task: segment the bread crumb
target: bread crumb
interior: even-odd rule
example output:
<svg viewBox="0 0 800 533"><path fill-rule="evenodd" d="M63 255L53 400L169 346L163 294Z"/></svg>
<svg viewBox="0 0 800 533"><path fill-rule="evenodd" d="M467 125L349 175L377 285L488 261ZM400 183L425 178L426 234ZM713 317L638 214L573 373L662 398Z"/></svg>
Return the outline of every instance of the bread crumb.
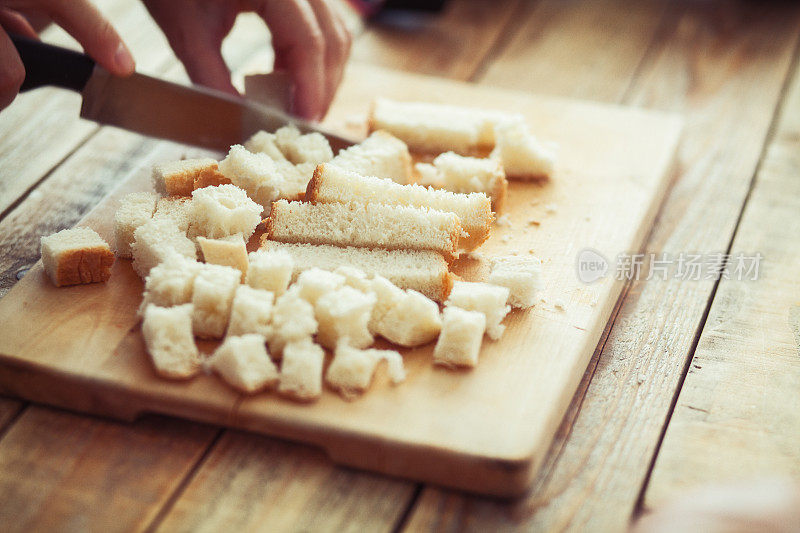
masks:
<svg viewBox="0 0 800 533"><path fill-rule="evenodd" d="M551 214L557 212L558 208L557 204L555 203L549 203L544 206L545 211L549 214Z"/></svg>
<svg viewBox="0 0 800 533"><path fill-rule="evenodd" d="M519 254L519 250L517 249L512 249L508 252L512 255L517 255Z"/></svg>
<svg viewBox="0 0 800 533"><path fill-rule="evenodd" d="M533 249L529 249L528 252L530 254L535 254L535 250Z"/></svg>
<svg viewBox="0 0 800 533"><path fill-rule="evenodd" d="M509 243L511 240L511 236L509 235L505 235L501 237L501 241L504 243Z"/></svg>
<svg viewBox="0 0 800 533"><path fill-rule="evenodd" d="M540 226L540 221L534 219L530 219L527 223L531 226Z"/></svg>
<svg viewBox="0 0 800 533"><path fill-rule="evenodd" d="M566 302L562 299L558 299L553 302L553 305L556 310L565 311L566 306Z"/></svg>
<svg viewBox="0 0 800 533"><path fill-rule="evenodd" d="M512 227L512 223L508 214L506 214L497 218L495 222L498 226L508 227Z"/></svg>

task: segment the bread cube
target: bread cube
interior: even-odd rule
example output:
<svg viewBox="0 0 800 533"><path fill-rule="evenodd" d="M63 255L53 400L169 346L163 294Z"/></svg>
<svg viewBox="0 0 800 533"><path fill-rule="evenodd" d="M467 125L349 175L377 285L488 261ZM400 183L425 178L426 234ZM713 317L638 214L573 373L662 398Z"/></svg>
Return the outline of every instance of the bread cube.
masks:
<svg viewBox="0 0 800 533"><path fill-rule="evenodd" d="M186 379L195 375L200 367L200 357L192 331L192 320L193 308L191 304L187 304L165 308L150 304L145 308L142 326L142 332L147 350L157 373L163 377L177 379Z"/></svg>
<svg viewBox="0 0 800 533"><path fill-rule="evenodd" d="M556 155L552 147L546 146L538 141L530 132L526 124L521 120L499 122L495 127L496 145L489 157L500 161L508 178L513 179L532 179L550 177L555 169Z"/></svg>
<svg viewBox="0 0 800 533"><path fill-rule="evenodd" d="M344 277L334 273L315 268L300 273L297 280L292 286L290 290L296 290L298 295L314 306L320 297L341 287L344 286L345 281Z"/></svg>
<svg viewBox="0 0 800 533"><path fill-rule="evenodd" d="M228 336L251 334L258 334L268 338L272 336L272 319L274 299L274 293L250 287L246 285L239 285L236 290L232 305L231 313L227 331Z"/></svg>
<svg viewBox="0 0 800 533"><path fill-rule="evenodd" d="M202 267L202 264L191 258L186 257L173 252L164 261L151 269L145 280L145 285L142 302L138 313L143 314L148 305L152 304L162 307L169 307L184 304L191 303L195 279Z"/></svg>
<svg viewBox="0 0 800 533"><path fill-rule="evenodd" d="M273 309L272 328L272 334L269 340L270 351L274 357L279 357L288 343L309 337L317 333L318 325L315 315L313 306L303 299L293 291L289 291L278 298Z"/></svg>
<svg viewBox="0 0 800 533"><path fill-rule="evenodd" d="M117 210L114 217L114 230L117 256L125 258L131 258L131 245L134 239L134 233L137 228L151 219L156 208L157 195L147 192L137 192L128 194L121 199L120 206Z"/></svg>
<svg viewBox="0 0 800 533"><path fill-rule="evenodd" d="M134 241L131 247L133 259L133 268L141 278L146 278L152 268L164 261L169 255L176 253L191 259L196 259L196 249L194 243L178 227L175 221L170 217L158 219L152 219L135 230L134 235Z"/></svg>
<svg viewBox="0 0 800 533"><path fill-rule="evenodd" d="M369 330L368 326L376 299L375 294L365 294L355 289L346 286L322 295L317 301L315 307L315 312L319 327L317 339L320 344L331 349L335 348L340 341L345 342L356 348L363 348L371 345L374 339Z"/></svg>
<svg viewBox="0 0 800 533"><path fill-rule="evenodd" d="M152 177L154 186L158 193L165 196L191 196L196 178L204 181L217 174L217 161L210 158L201 158L199 159L189 159L167 162L158 164L153 167Z"/></svg>
<svg viewBox="0 0 800 533"><path fill-rule="evenodd" d="M247 195L258 204L268 213L272 202L281 197L281 189L285 179L275 162L271 157L263 153L252 153L240 145L233 145L227 156L220 164L220 170L234 185L246 191Z"/></svg>
<svg viewBox="0 0 800 533"><path fill-rule="evenodd" d="M433 160L433 164L419 163L415 167L420 177L418 183L422 185L445 189L457 193L463 193L482 192L491 198L493 212L499 213L503 210L507 194L507 181L503 167L497 159L462 156L453 152L446 152L438 156Z"/></svg>
<svg viewBox="0 0 800 533"><path fill-rule="evenodd" d="M235 268L220 265L203 264L195 279L192 300L194 308L193 317L193 327L195 335L202 338L223 338L229 322L233 300L240 281L241 273Z"/></svg>
<svg viewBox="0 0 800 533"><path fill-rule="evenodd" d="M203 255L203 260L207 263L228 266L238 269L241 273L242 282L244 281L248 268L248 255L245 242L241 235L238 234L218 239L210 239L200 236L196 237Z"/></svg>
<svg viewBox="0 0 800 533"><path fill-rule="evenodd" d="M219 238L240 233L246 241L250 237L261 220L262 207L248 197L245 191L233 185L221 185L216 187L207 187L195 190L192 194L193 202L193 216L194 222L197 226L197 234L210 238Z"/></svg>
<svg viewBox="0 0 800 533"><path fill-rule="evenodd" d="M193 218L192 202L191 198L181 197L166 197L158 199L155 211L153 215L153 219L163 219L168 218L174 221L178 228L183 232L187 232L192 222Z"/></svg>
<svg viewBox="0 0 800 533"><path fill-rule="evenodd" d="M253 135L244 143L244 147L250 152L255 153L262 153L268 156L275 161L287 160L276 144L275 134L267 132L262 130Z"/></svg>
<svg viewBox="0 0 800 533"><path fill-rule="evenodd" d="M283 250L257 250L249 254L248 258L249 264L246 277L246 284L252 287L273 292L277 295L283 294L291 281L294 267L294 263L290 254Z"/></svg>
<svg viewBox="0 0 800 533"><path fill-rule="evenodd" d="M394 305L390 306L377 321L374 328L376 332L391 342L402 346L411 347L423 345L435 339L439 334L442 324L438 305L434 302L418 292L408 290L395 300Z"/></svg>
<svg viewBox="0 0 800 533"><path fill-rule="evenodd" d="M494 285L508 288L510 292L508 303L513 307L522 308L528 308L535 305L538 292L541 288L540 276L541 272L541 261L534 256L526 257L505 256L492 259L491 270L486 282Z"/></svg>
<svg viewBox="0 0 800 533"><path fill-rule="evenodd" d="M358 268L347 265L338 266L334 271L334 273L344 278L344 282L346 285L366 293L373 292L372 287L372 280L368 278L365 272Z"/></svg>
<svg viewBox="0 0 800 533"><path fill-rule="evenodd" d="M362 142L339 152L330 162L349 171L368 176L372 176L391 180L401 184L411 183L411 166L412 160L407 147L402 141L385 131L376 131Z"/></svg>
<svg viewBox="0 0 800 533"><path fill-rule="evenodd" d="M320 346L314 343L310 336L301 338L294 340L286 345L283 351L283 358L279 380L278 392L282 395L300 401L311 401L321 397L324 359L324 351Z"/></svg>
<svg viewBox="0 0 800 533"><path fill-rule="evenodd" d="M333 152L326 138L319 133L315 132L303 135L294 125L289 125L281 128L275 132L275 143L287 159L294 164L311 163L315 166L333 159Z"/></svg>
<svg viewBox="0 0 800 533"><path fill-rule="evenodd" d="M486 318L483 313L476 311L469 311L456 307L445 307L443 315L443 321L442 330L433 352L434 363L446 366L462 366L473 367L477 364L482 340L486 324Z"/></svg>
<svg viewBox="0 0 800 533"><path fill-rule="evenodd" d="M470 311L477 311L483 313L486 319L486 333L493 340L499 339L506 328L501 322L510 310L510 306L506 305L510 293L508 288L484 283L459 281L454 283L449 297L446 303L446 307L454 306Z"/></svg>
<svg viewBox="0 0 800 533"><path fill-rule="evenodd" d="M380 276L375 276L370 282L370 292L376 295L376 303L369 323L370 331L374 334L380 334L380 325L385 315L393 308L400 305L405 296L405 292L387 279Z"/></svg>
<svg viewBox="0 0 800 533"><path fill-rule="evenodd" d="M246 334L239 336L228 336L207 361L207 366L221 376L224 381L241 392L252 394L276 385L279 379L278 369L268 355L265 345L266 340L262 335L254 334Z"/></svg>
<svg viewBox="0 0 800 533"><path fill-rule="evenodd" d="M380 361L386 360L389 366L389 375L393 383L399 383L405 379L402 356L396 351L371 349L363 350L351 347L345 343L340 343L336 349L334 358L328 368L325 379L327 384L334 389L339 391L347 400L367 389L372 381L375 370Z"/></svg>
<svg viewBox="0 0 800 533"><path fill-rule="evenodd" d="M111 270L115 257L109 246L94 230L84 227L77 227L70 229L66 229L45 237L41 237L41 253L44 269L53 284L58 287L62 286L100 282L105 282L110 278Z"/></svg>

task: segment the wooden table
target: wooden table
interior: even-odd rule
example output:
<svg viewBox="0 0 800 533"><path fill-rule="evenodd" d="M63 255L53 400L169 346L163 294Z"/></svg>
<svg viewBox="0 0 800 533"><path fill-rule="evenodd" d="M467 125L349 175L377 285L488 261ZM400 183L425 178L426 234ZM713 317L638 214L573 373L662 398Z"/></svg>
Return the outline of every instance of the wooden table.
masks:
<svg viewBox="0 0 800 533"><path fill-rule="evenodd" d="M800 178L800 5L741 2L506 1L454 0L440 18L401 24L378 23L367 26L354 43L353 60L502 87L684 113L686 126L671 190L652 229L644 252L762 253L759 281L642 279L629 284L586 373L532 491L519 501L498 501L333 466L320 451L283 441L169 418L148 417L130 425L0 398L0 522L5 530L55 529L64 530L406 530L622 530L638 515L691 488L708 483L779 474L800 477L800 281ZM23 96L0 115L0 294L4 294L38 257L39 236L70 226L117 185L108 176L127 176L158 159L157 142L75 119L77 96L45 90ZM105 0L99 3L130 45L143 71L185 81L165 41L137 1ZM265 30L252 17L244 18L224 48L229 62L238 74L269 65ZM44 35L54 42L69 42L59 29L47 28Z"/></svg>

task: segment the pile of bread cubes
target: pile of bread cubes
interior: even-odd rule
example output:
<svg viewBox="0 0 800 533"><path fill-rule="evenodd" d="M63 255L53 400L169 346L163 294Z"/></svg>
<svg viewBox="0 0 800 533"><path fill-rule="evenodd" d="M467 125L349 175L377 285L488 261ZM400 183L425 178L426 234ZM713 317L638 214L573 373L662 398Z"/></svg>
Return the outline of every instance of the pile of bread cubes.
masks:
<svg viewBox="0 0 800 533"><path fill-rule="evenodd" d="M504 209L508 179L538 179L552 175L555 159L552 147L539 143L518 115L435 104L378 99L371 108L369 138L336 154L320 133L303 134L293 126L256 134L243 145L235 145L221 162L211 159L180 160L157 165L153 170L154 192L131 193L123 198L114 219L117 258L131 258L133 269L145 281L140 313L142 334L156 373L168 379L190 379L205 368L242 393L254 393L275 387L280 395L303 402L320 398L324 383L350 400L367 389L380 362L385 361L390 380L396 384L406 379L402 355L396 350L371 348L378 336L398 347L415 347L434 342L433 363L447 367L474 367L485 335L496 341L506 328L502 322L512 306L526 309L536 302L541 262L534 257L492 257L489 277L481 282L463 281L450 272L450 264L462 252L474 251L488 238L495 216ZM91 228L77 227L42 238L43 268L56 286L107 281L115 258L110 246ZM195 338L222 340L210 356L201 354ZM413 164L411 152L429 162ZM333 354L326 366L326 349Z"/></svg>

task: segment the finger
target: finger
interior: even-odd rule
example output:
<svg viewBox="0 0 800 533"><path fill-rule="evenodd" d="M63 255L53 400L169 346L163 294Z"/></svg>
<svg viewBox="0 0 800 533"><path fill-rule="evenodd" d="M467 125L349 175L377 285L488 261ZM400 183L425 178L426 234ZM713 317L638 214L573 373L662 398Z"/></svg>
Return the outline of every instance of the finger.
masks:
<svg viewBox="0 0 800 533"><path fill-rule="evenodd" d="M323 102L323 114L326 113L332 101L343 75L346 62L348 58L351 44L350 34L340 17L328 1L324 0L309 0L325 38L325 98Z"/></svg>
<svg viewBox="0 0 800 533"><path fill-rule="evenodd" d="M13 43L5 32L0 29L0 109L7 107L15 98L25 78L25 69Z"/></svg>
<svg viewBox="0 0 800 533"><path fill-rule="evenodd" d="M116 31L108 20L88 0L52 0L44 4L44 9L54 22L63 28L81 44L87 54L93 58L104 68L113 74L123 76L133 74L135 67L135 63L129 51Z"/></svg>
<svg viewBox="0 0 800 533"><path fill-rule="evenodd" d="M197 41L193 48L176 48L176 54L183 64L189 76L193 83L205 86L238 96L238 92L231 82L231 73L223 58L221 51L221 42L216 43L208 41Z"/></svg>
<svg viewBox="0 0 800 533"><path fill-rule="evenodd" d="M260 2L257 11L269 26L278 63L285 65L293 79L296 89L293 112L306 118L315 120L320 118L324 112L325 88L325 39L314 12L307 0L284 0L276 2Z"/></svg>
<svg viewBox="0 0 800 533"><path fill-rule="evenodd" d="M7 32L30 38L37 39L38 35L26 18L16 11L4 8L0 8L0 27L4 28Z"/></svg>

